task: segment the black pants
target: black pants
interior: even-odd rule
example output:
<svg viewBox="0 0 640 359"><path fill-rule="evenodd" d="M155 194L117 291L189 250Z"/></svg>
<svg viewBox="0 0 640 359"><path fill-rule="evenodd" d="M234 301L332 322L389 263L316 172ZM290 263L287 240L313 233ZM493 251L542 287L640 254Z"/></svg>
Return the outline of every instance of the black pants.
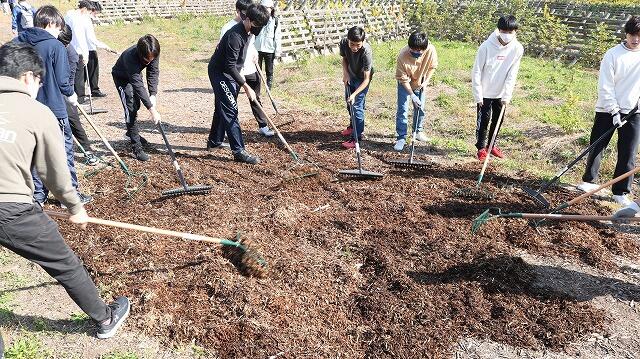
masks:
<svg viewBox="0 0 640 359"><path fill-rule="evenodd" d="M73 300L89 317L96 321L103 321L111 317L111 310L99 296L95 285L80 260L64 241L59 232L57 224L49 218L38 204L16 203L0 203L0 245L37 264L62 285Z"/></svg>
<svg viewBox="0 0 640 359"><path fill-rule="evenodd" d="M253 73L254 74L245 75L246 83L253 89L256 94L256 98L258 103L251 103L252 112L257 122L259 127L263 127L267 126L266 114L262 111L262 105L259 97L261 89L261 83L260 78L257 72Z"/></svg>
<svg viewBox="0 0 640 359"><path fill-rule="evenodd" d="M77 108L67 102L66 105L69 121L71 129L73 135L78 141L85 151L90 152L92 151L90 141L87 136L86 132L80 120L79 114Z"/></svg>
<svg viewBox="0 0 640 359"><path fill-rule="evenodd" d="M617 156L617 160L614 174L614 178L634 169L635 167L635 159L640 138L640 114L635 114L628 119L626 124L618 129ZM613 135L613 133L601 141L588 155L586 168L582 180L586 182L594 183L597 179L602 157L604 150L608 145ZM590 143L594 142L613 126L612 121L612 114L597 112L595 118L590 137ZM633 175L626 179L618 182L612 185L612 193L615 195L622 195L631 192L633 180ZM624 117L625 113L620 115Z"/></svg>
<svg viewBox="0 0 640 359"><path fill-rule="evenodd" d="M223 142L226 132L232 152L237 153L245 149L240 125L238 119L238 115L237 98L239 90L239 86L236 82L229 79L221 73L213 72L211 68L209 70L209 77L215 96L215 106L212 124L206 147L213 147L218 145Z"/></svg>
<svg viewBox="0 0 640 359"><path fill-rule="evenodd" d="M92 94L101 91L98 84L99 78L99 63L98 58L97 51L89 51L89 57L87 65L89 77L88 79L90 87Z"/></svg>
<svg viewBox="0 0 640 359"><path fill-rule="evenodd" d="M133 89L132 85L127 81L129 80L113 76L113 79L124 110L124 118L127 130L126 133L130 139L132 148L135 151L141 150L142 146L138 127L136 122L137 118L137 113L140 108L140 99Z"/></svg>
<svg viewBox="0 0 640 359"><path fill-rule="evenodd" d="M497 125L502 107L501 99L492 99L484 98L482 106L478 106L476 137L477 140L475 148L480 149L488 147L488 143L496 130L496 125ZM487 134L487 129L489 126L489 131ZM496 143L494 146L498 143L496 138ZM497 129L499 133L500 128Z"/></svg>
<svg viewBox="0 0 640 359"><path fill-rule="evenodd" d="M82 55L79 55L79 58L76 69L74 81L74 88L75 92L79 98L86 96L85 83L85 63Z"/></svg>
<svg viewBox="0 0 640 359"><path fill-rule="evenodd" d="M259 66L262 70L263 66L263 60L265 64L266 80L268 88L270 89L272 88L273 74L275 55L275 53L259 52L258 61L259 59Z"/></svg>

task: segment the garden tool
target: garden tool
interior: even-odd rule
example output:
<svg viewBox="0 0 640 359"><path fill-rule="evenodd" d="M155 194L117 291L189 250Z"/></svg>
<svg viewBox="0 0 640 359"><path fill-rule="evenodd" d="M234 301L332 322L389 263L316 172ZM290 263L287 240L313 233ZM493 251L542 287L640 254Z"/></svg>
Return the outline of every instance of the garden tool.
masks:
<svg viewBox="0 0 640 359"><path fill-rule="evenodd" d="M178 163L175 155L164 130L161 123L159 121L157 125L160 132L162 136L168 151L171 158L172 164L176 170L178 178L182 187L161 192L163 198L174 197L184 195L197 195L208 194L212 187L207 185L188 186L183 174L181 168Z"/></svg>
<svg viewBox="0 0 640 359"><path fill-rule="evenodd" d="M291 124L296 121L294 116L290 114L283 114L279 111L275 102L271 94L269 87L266 82L263 74L259 67L256 64L256 69L264 85L266 92L275 111L277 116L284 121L277 126L282 127Z"/></svg>
<svg viewBox="0 0 640 359"><path fill-rule="evenodd" d="M106 165L91 170L84 173L84 178L88 178L93 176L105 168L109 167L112 165L104 160L101 157L97 156L95 157L99 160L97 161L103 163ZM85 158L85 160L88 156L88 154L84 148L80 143L75 136L72 136L73 139L75 144L80 150L83 154Z"/></svg>
<svg viewBox="0 0 640 359"><path fill-rule="evenodd" d="M631 217L622 219L611 216L585 215L550 214L522 213L514 212L504 213L498 208L489 208L479 216L473 220L472 227L472 233L477 233L480 227L490 220L498 218L514 218L540 220L580 221L611 221L632 222L636 222L640 221L640 217Z"/></svg>
<svg viewBox="0 0 640 359"><path fill-rule="evenodd" d="M637 112L638 107L636 106L630 113L622 118L620 125L615 125L592 143L576 158L563 168L550 180L541 186L539 190L537 191L527 187L523 187L524 192L531 196L536 203L545 208L549 208L550 204L542 194L549 188L555 184L560 178L562 176L574 166L585 156L593 150L599 143L612 134L612 132L621 127L627 122L627 120Z"/></svg>
<svg viewBox="0 0 640 359"><path fill-rule="evenodd" d="M414 105L413 118L413 129L410 152L409 158L406 160L392 159L387 162L391 164L395 167L420 170L429 168L432 164L426 162L414 160L414 154L415 148L416 138L418 131L418 122L420 111L424 110ZM423 98L423 89L421 89L419 97L422 101Z"/></svg>
<svg viewBox="0 0 640 359"><path fill-rule="evenodd" d="M358 166L358 168L354 170L343 170L339 171L340 175L357 179L379 179L383 178L383 174L365 170L362 169L362 163L361 152L355 119L353 105L348 102L348 97L350 97L351 93L348 85L345 86L346 92L346 101L347 105L350 115L351 125L353 129L354 138L355 142L355 149Z"/></svg>
<svg viewBox="0 0 640 359"><path fill-rule="evenodd" d="M260 254L248 248L237 236L235 241L227 239L211 237L183 232L162 229L132 224L102 219L89 217L88 223L137 231L179 238L187 240L204 242L218 244L224 247L230 247L235 249L240 252L240 262L250 275L261 277L266 273L267 267L266 261L262 258ZM49 210L43 211L49 216L57 218L68 219L70 214Z"/></svg>
<svg viewBox="0 0 640 359"><path fill-rule="evenodd" d="M89 81L89 76L88 67L85 63L84 69L85 69L86 82L85 87L85 92L87 87L89 88L88 94L90 107L90 111L89 114L94 115L102 113L106 113L109 112L105 109L94 109L92 101L92 95L90 86Z"/></svg>
<svg viewBox="0 0 640 359"><path fill-rule="evenodd" d="M107 148L113 155L116 159L120 166L120 167L127 177L127 180L124 187L128 196L131 197L143 188L148 183L148 176L144 173L130 171L129 169L100 131L82 107L78 104L77 108L82 114L100 138ZM131 184L135 181L136 183L133 187ZM140 177L140 181L135 180Z"/></svg>
<svg viewBox="0 0 640 359"><path fill-rule="evenodd" d="M504 117L506 109L506 105L503 105L496 125L490 141L486 156L475 187L471 188L459 189L454 192L458 195L467 198L486 198L488 199L493 198L493 194L491 192L479 189L481 184L487 167L491 156L491 151L493 150L498 131L500 127Z"/></svg>

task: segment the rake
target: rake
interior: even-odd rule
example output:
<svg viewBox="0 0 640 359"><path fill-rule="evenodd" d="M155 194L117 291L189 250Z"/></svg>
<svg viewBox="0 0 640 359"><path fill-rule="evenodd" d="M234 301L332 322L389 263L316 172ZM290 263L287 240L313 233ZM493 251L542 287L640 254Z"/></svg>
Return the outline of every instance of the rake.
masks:
<svg viewBox="0 0 640 359"><path fill-rule="evenodd" d="M160 122L158 122L157 125L160 132L162 136L168 151L171 158L172 164L176 170L178 178L182 187L174 189L168 190L162 192L162 197L164 198L175 197L183 195L201 195L208 194L212 187L205 185L192 186L188 186L183 174L181 168L178 163L174 152L169 142L165 132Z"/></svg>
<svg viewBox="0 0 640 359"><path fill-rule="evenodd" d="M88 84L89 92L88 92L90 108L90 114L93 115L109 112L105 109L94 109L92 101L92 96L90 84ZM85 63L84 70L85 68L86 83L89 83L89 76L88 67ZM85 92L87 87L85 83Z"/></svg>
<svg viewBox="0 0 640 359"><path fill-rule="evenodd" d="M493 198L493 193L485 190L481 190L480 187L483 180L484 174L488 165L491 156L491 152L494 147L497 134L503 120L506 110L506 105L503 105L496 125L490 141L487 153L475 187L471 188L465 188L456 190L454 194L467 198L478 198L489 199ZM478 112L478 116L480 115Z"/></svg>
<svg viewBox="0 0 640 359"><path fill-rule="evenodd" d="M421 161L414 160L416 138L418 131L418 119L421 111L424 111L420 108L414 106L413 117L413 130L411 144L410 154L408 160L392 159L387 162L391 164L397 168L403 168L408 169L421 170L430 168L433 164ZM419 97L423 100L423 90L421 88Z"/></svg>
<svg viewBox="0 0 640 359"><path fill-rule="evenodd" d="M275 111L277 116L282 119L284 119L285 115L289 118L284 122L279 124L278 126L282 127L283 126L289 125L295 122L295 117L293 117L293 115L287 113L287 114L283 114L279 111L277 106L273 98L270 90L260 69L257 65L256 69L259 75L263 82L266 92Z"/></svg>
<svg viewBox="0 0 640 359"><path fill-rule="evenodd" d="M348 99L351 95L349 85L345 85L345 90L347 95L346 98L347 105L350 115L350 119L355 141L355 149L358 166L358 168L353 170L340 170L339 174L346 177L350 177L356 179L379 179L383 178L383 174L362 169L362 163L361 152L355 119L354 114L353 106L348 101Z"/></svg>
<svg viewBox="0 0 640 359"><path fill-rule="evenodd" d="M504 213L498 208L489 208L473 220L471 229L473 234L477 233L480 228L489 221L494 219L501 218L521 219L544 220L575 221L600 221L623 222L636 222L640 221L640 217L631 217L622 219L611 216L585 215L550 214L523 213L513 212Z"/></svg>
<svg viewBox="0 0 640 359"><path fill-rule="evenodd" d="M96 168L90 171L86 171L84 174L84 178L89 178L95 175L101 171L102 170L108 167L111 167L111 164L103 159L102 157L98 156L95 157L99 160L97 161L105 164L105 165L101 167ZM88 156L88 153L80 143L75 136L72 136L73 139L75 144L80 150L85 158L85 160Z"/></svg>
<svg viewBox="0 0 640 359"><path fill-rule="evenodd" d="M257 277L262 277L266 274L267 264L260 254L252 250L236 237L235 241L227 239L211 237L183 232L162 229L120 222L90 217L88 217L88 223L131 230L184 239L184 240L197 241L218 244L224 247L232 248L238 251L240 256L239 261L241 268L246 269L247 273ZM66 213L48 210L43 210L47 215L58 218L67 219L71 216Z"/></svg>
<svg viewBox="0 0 640 359"><path fill-rule="evenodd" d="M127 177L124 188L129 198L133 196L143 188L148 183L148 178L146 174L142 172L132 172L118 155L116 152L82 107L78 104L77 108L82 114L100 138L104 144L116 159L121 169ZM135 181L136 185L132 186Z"/></svg>
<svg viewBox="0 0 640 359"><path fill-rule="evenodd" d="M588 146L588 147L566 166L561 169L552 179L545 183L536 191L527 187L523 187L523 191L529 195L537 204L544 208L548 208L550 204L546 198L541 194L558 182L561 177L572 168L585 156L589 153L602 141L613 133L617 129L623 126L631 116L637 112L638 107L636 106L630 113L622 118L620 124L612 127L605 133Z"/></svg>

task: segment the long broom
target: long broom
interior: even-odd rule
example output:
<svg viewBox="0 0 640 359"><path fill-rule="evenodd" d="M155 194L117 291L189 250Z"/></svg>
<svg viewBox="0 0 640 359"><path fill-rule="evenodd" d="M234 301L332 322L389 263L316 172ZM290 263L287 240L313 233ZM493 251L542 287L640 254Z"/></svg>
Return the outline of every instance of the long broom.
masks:
<svg viewBox="0 0 640 359"><path fill-rule="evenodd" d="M234 241L221 238L217 238L194 234L150 227L120 222L89 217L89 223L149 233L179 238L187 240L204 242L218 244L224 247L232 247L240 252L240 264L246 268L249 274L257 277L261 277L265 275L267 268L266 262L259 253L251 250L240 241ZM57 212L58 211L44 210L46 214L52 217L67 219L71 216L67 213Z"/></svg>

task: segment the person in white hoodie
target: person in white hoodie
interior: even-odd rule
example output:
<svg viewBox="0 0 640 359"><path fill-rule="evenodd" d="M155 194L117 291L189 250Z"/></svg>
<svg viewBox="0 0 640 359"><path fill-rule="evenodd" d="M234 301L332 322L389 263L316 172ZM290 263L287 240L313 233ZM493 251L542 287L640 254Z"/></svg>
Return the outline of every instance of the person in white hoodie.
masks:
<svg viewBox="0 0 640 359"><path fill-rule="evenodd" d="M258 51L259 57L259 65L261 69L265 63L266 80L268 88L272 88L274 68L274 61L281 56L282 47L281 42L281 30L278 18L276 15L275 5L273 0L261 0L260 4L266 7L271 15L269 20L258 36L255 39L255 46Z"/></svg>
<svg viewBox="0 0 640 359"><path fill-rule="evenodd" d="M640 96L640 17L633 16L629 19L625 25L626 38L624 42L608 50L601 61L599 74L598 95L595 118L590 137L591 142L601 137L613 126L618 127L617 156L617 161L613 177L617 177L635 168L635 159L640 139L640 114L636 113ZM588 192L598 187L596 183L603 153L614 133L612 133L589 152L585 172L582 178L583 182L577 186L580 190ZM625 206L631 205L637 213L638 205L630 200L627 195L631 192L633 175L612 185L613 199L618 203ZM630 114L624 124L621 120Z"/></svg>
<svg viewBox="0 0 640 359"><path fill-rule="evenodd" d="M497 28L481 45L478 50L472 72L472 92L477 108L477 119L476 140L477 156L480 161L484 160L487 154L489 141L494 132L499 132L500 128L496 128L502 108L511 101L513 94L517 76L524 51L523 47L516 38L516 33L519 27L516 18L512 15L501 16L498 21ZM494 144L491 154L502 159L504 153Z"/></svg>

